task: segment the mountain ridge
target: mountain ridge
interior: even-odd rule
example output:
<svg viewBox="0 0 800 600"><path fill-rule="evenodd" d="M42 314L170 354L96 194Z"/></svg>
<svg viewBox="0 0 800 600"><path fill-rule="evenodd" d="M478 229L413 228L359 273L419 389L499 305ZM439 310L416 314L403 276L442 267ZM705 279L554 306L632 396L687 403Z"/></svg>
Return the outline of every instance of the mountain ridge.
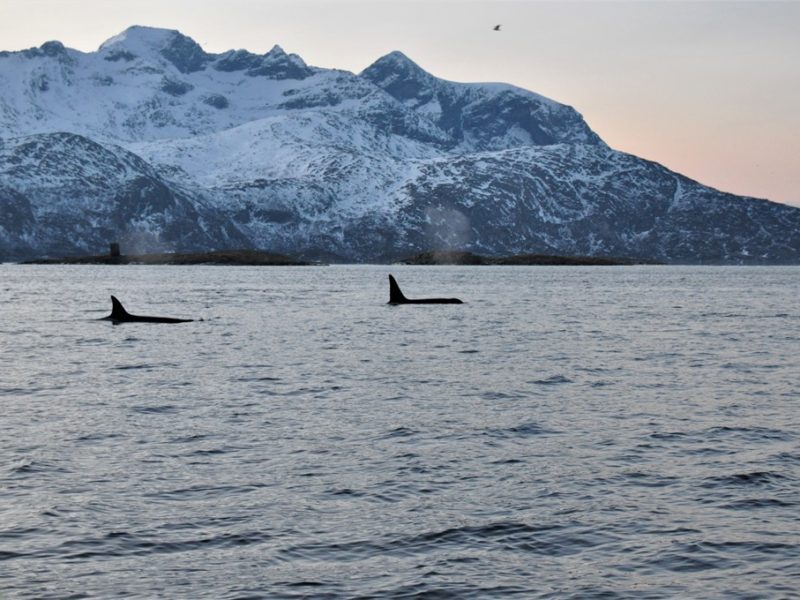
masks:
<svg viewBox="0 0 800 600"><path fill-rule="evenodd" d="M490 255L534 253L620 256L664 262L767 263L800 261L800 209L719 192L656 164L609 148L572 107L506 83L456 83L434 77L399 50L385 55L359 73L313 67L276 45L261 56L241 49L211 54L179 31L134 26L104 42L96 52L80 53L51 40L38 48L0 54L0 260L101 252L111 239L136 240L136 251L201 251L247 246L290 254L301 251L342 257L350 261L375 261L449 246ZM48 147L51 164L40 160Z"/></svg>

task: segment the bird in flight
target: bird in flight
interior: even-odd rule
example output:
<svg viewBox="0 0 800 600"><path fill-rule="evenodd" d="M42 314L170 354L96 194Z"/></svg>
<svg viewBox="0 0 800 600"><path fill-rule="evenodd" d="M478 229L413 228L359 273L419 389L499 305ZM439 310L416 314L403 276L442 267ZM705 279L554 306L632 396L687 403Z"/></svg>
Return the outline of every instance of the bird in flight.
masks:
<svg viewBox="0 0 800 600"><path fill-rule="evenodd" d="M501 29L501 25L499 24L492 29L495 31L500 31Z"/></svg>

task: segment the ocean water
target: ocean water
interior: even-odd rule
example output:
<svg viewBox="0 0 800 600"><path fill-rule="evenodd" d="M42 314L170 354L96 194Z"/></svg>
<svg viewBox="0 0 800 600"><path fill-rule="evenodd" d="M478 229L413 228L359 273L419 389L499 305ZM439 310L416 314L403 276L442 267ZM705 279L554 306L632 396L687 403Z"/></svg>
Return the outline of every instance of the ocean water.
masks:
<svg viewBox="0 0 800 600"><path fill-rule="evenodd" d="M333 266L316 268L39 266L1 265L0 270L0 598L492 598L791 598L800 593L800 268L610 267L437 267ZM96 320L109 313L112 292L134 313L204 319L180 325L122 324ZM460 296L465 305L387 307L389 271L409 296Z"/></svg>

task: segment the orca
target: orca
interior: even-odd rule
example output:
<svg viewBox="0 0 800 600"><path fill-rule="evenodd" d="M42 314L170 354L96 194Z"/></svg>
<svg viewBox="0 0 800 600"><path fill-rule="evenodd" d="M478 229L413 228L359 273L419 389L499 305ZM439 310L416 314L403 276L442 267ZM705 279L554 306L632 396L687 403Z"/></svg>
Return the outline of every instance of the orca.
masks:
<svg viewBox="0 0 800 600"><path fill-rule="evenodd" d="M403 304L463 304L462 300L455 298L436 298L414 299L409 299L405 297L393 276L390 273L389 277L390 291L390 298L388 304L394 305Z"/></svg>
<svg viewBox="0 0 800 600"><path fill-rule="evenodd" d="M145 316L133 315L128 313L121 303L114 295L111 296L112 306L112 313L100 320L110 320L115 324L119 323L130 322L167 323L173 323L192 322L194 319L184 319L164 317Z"/></svg>

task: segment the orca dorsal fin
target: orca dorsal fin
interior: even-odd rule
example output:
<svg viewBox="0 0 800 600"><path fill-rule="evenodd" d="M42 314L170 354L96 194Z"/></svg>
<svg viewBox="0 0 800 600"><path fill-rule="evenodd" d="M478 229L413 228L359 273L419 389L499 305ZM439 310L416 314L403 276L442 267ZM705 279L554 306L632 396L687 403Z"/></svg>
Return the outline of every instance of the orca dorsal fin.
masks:
<svg viewBox="0 0 800 600"><path fill-rule="evenodd" d="M389 303L391 304L402 303L407 301L407 299L402 292L394 277L390 273L389 278L390 290L390 296Z"/></svg>
<svg viewBox="0 0 800 600"><path fill-rule="evenodd" d="M112 310L110 318L115 319L119 319L124 318L130 316L119 300L115 296L111 295L112 306Z"/></svg>

